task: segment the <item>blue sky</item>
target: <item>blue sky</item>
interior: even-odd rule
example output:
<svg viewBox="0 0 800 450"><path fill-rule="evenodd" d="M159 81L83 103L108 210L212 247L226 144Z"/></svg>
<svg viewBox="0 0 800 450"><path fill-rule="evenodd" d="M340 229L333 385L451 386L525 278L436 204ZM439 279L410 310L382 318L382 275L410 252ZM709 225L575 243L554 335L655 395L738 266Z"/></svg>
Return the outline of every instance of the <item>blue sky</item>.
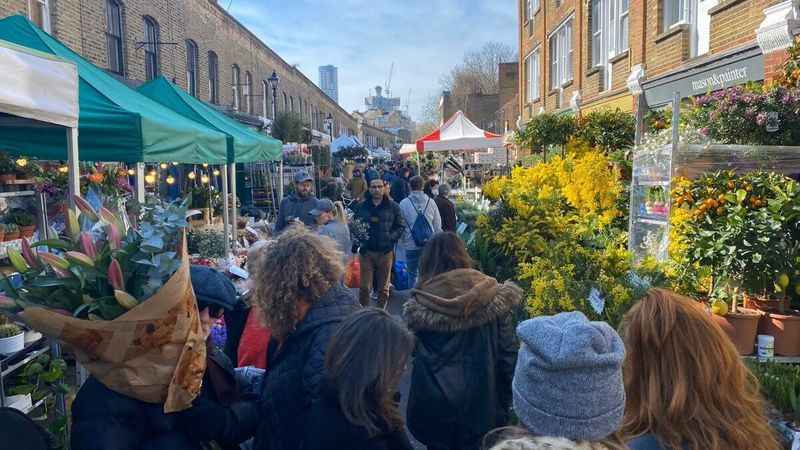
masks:
<svg viewBox="0 0 800 450"><path fill-rule="evenodd" d="M374 86L385 84L391 63L396 63L391 88L394 96L402 96L403 106L411 88L410 113L416 118L425 99L439 91L439 78L462 59L464 53L489 41L499 41L517 47L517 28L516 0L218 0L223 7L230 5L229 11L286 60L290 64L296 64L315 83L319 82L318 69L320 65L333 64L339 68L339 101L346 110L364 109L363 99Z"/></svg>

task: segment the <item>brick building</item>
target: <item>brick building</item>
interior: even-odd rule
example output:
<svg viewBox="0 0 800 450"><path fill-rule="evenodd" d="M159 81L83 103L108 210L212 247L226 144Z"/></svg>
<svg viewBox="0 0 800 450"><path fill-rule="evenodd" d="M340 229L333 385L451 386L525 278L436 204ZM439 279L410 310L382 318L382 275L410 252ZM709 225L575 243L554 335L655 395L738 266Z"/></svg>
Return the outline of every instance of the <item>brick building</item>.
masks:
<svg viewBox="0 0 800 450"><path fill-rule="evenodd" d="M676 91L685 97L748 82L769 79L781 65L786 56L784 49L793 43L798 14L792 0L519 0L519 106L522 123L541 112L572 111L584 113L597 108L618 108L632 111L642 95L642 106L653 108L668 103Z"/></svg>
<svg viewBox="0 0 800 450"><path fill-rule="evenodd" d="M266 81L274 71L280 78L276 105L278 113L288 111L298 113L318 137L329 130L324 121L330 115L333 120L333 135L347 134L354 135L358 127L355 119L298 70L289 64L228 13L214 0L1 0L0 17L16 14L26 15L48 32L94 64L109 71L133 86L160 74L174 81L193 95L231 113L245 122L258 124L260 117L273 118L273 96Z"/></svg>
<svg viewBox="0 0 800 450"><path fill-rule="evenodd" d="M388 151L394 150L399 139L396 135L386 130L371 125L365 120L359 121L358 133L357 135L360 141L369 149L382 148Z"/></svg>
<svg viewBox="0 0 800 450"><path fill-rule="evenodd" d="M452 94L448 91L443 91L440 99L439 110L441 123L445 122L459 110L460 110L478 127L491 132L497 132L498 127L502 131L502 124L498 124L497 113L500 108L500 94L483 94L481 93L469 94L460 99L460 102L453 98Z"/></svg>

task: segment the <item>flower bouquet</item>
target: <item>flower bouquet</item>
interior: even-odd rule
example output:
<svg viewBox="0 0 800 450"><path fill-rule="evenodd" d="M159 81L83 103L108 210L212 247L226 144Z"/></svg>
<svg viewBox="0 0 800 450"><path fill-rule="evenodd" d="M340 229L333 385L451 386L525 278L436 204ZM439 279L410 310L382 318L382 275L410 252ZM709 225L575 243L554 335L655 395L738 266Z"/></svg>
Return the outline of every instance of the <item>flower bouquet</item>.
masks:
<svg viewBox="0 0 800 450"><path fill-rule="evenodd" d="M79 361L100 381L114 391L151 403L163 403L165 412L179 411L188 408L200 389L205 366L205 347L194 295L191 286L184 232L188 200L181 203L166 203L153 199L143 206L138 229L127 229L116 213L104 207L96 209L81 197L74 197L81 215L68 212L66 235L58 239L40 241L31 246L23 240L20 251L9 249L9 259L24 280L18 289L5 278L0 279L0 284L6 295L0 298L0 306L17 314L33 328L72 346Z"/></svg>

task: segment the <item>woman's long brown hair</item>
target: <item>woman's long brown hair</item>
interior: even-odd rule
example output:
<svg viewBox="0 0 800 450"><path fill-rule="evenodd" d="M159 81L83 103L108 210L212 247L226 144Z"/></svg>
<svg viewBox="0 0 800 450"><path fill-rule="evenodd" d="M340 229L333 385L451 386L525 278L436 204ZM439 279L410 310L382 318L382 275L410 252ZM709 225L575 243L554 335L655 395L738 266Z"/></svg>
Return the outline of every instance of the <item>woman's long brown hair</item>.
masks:
<svg viewBox="0 0 800 450"><path fill-rule="evenodd" d="M437 275L457 269L465 269L473 267L473 262L466 248L464 243L458 235L452 232L442 232L436 234L425 246L420 257L419 266L419 284L430 279Z"/></svg>
<svg viewBox="0 0 800 450"><path fill-rule="evenodd" d="M620 332L627 348L624 369L626 397L625 415L622 430L628 440L646 434L653 434L665 448L676 450L686 449L691 450L776 450L780 447L765 415L765 405L760 395L757 381L742 362L733 344L722 329L699 304L687 298L663 289L653 289L625 315Z"/></svg>

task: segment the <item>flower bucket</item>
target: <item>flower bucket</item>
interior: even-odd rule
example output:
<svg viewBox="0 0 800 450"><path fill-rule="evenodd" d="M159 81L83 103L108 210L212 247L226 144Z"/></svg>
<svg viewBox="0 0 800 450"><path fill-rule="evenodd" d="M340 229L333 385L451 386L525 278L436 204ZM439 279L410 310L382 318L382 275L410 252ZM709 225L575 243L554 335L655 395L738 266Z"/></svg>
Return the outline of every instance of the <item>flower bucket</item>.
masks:
<svg viewBox="0 0 800 450"><path fill-rule="evenodd" d="M745 308L738 308L738 312L730 312L723 316L714 315L713 318L723 329L733 342L738 352L742 355L750 355L754 353L755 349L755 342L758 331L759 321L763 313L758 311Z"/></svg>
<svg viewBox="0 0 800 450"><path fill-rule="evenodd" d="M768 312L779 312L782 310L788 311L790 308L790 301L788 297L782 298L774 298L766 296L750 294L743 294L744 304L745 308L755 309Z"/></svg>
<svg viewBox="0 0 800 450"><path fill-rule="evenodd" d="M18 352L24 349L24 331L16 335L4 338L0 338L0 354L5 355L10 355Z"/></svg>
<svg viewBox="0 0 800 450"><path fill-rule="evenodd" d="M759 333L771 335L775 338L774 351L776 355L793 357L800 356L800 315L773 313L766 313L760 322L759 329Z"/></svg>

